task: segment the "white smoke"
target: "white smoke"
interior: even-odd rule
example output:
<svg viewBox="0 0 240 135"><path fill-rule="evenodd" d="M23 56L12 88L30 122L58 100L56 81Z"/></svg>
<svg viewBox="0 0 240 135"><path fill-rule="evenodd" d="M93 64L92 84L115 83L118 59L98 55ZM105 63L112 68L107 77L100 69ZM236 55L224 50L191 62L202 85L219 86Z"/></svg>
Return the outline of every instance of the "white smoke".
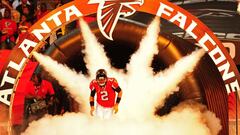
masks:
<svg viewBox="0 0 240 135"><path fill-rule="evenodd" d="M113 77L117 78L120 82L119 84L123 91L123 96L119 108L119 113L111 119L102 121L96 118L92 117L85 113L68 113L61 116L47 116L37 121L32 122L23 135L41 135L39 134L60 135L72 134L75 135L102 135L100 134L109 135L135 134L142 135L159 135L163 134L172 135L217 135L221 127L219 121L214 114L210 112L206 113L201 111L201 107L193 105L178 105L182 107L177 107L170 113L162 117L154 116L153 112L156 106L161 103L174 91L178 90L177 86L180 81L185 78L187 74L192 72L197 63L204 54L203 50L196 51L189 55L184 57L174 65L156 75L153 75L152 68L150 67L153 55L157 53L157 44L156 40L159 30L159 18L156 18L150 25L145 36L141 42L138 50L131 58L130 62L127 66L128 74L123 74L122 72L116 73L115 69L111 68L103 49L99 44L87 25L83 23L81 26L82 33L89 33L84 36L85 46L86 63L92 62L87 66L92 75L97 68L105 67L104 63L110 69L106 70L111 73L115 73ZM46 70L64 86L71 96L76 97L77 101L85 105L89 105L87 99L89 97L90 91L88 87L90 80L81 74L71 70L67 67L52 61L47 57L40 54L34 53L36 58L44 68ZM93 58L95 57L99 58L97 62ZM210 116L214 121L210 122L209 120ZM212 130L213 127L217 127L216 130ZM58 75L60 73L63 75Z"/></svg>
<svg viewBox="0 0 240 135"><path fill-rule="evenodd" d="M84 40L85 48L83 51L83 53L85 53L84 61L85 61L87 69L88 69L90 76L90 78L94 78L95 76L96 71L99 69L104 69L108 72L108 76L120 76L118 75L123 73L123 71L121 70L119 70L112 68L109 60L104 50L103 45L98 42L96 37L95 36L91 31L91 30L85 21L81 18L80 18L79 22ZM124 82L125 82L123 77L118 78L118 77L115 78L121 83L119 84L124 84Z"/></svg>
<svg viewBox="0 0 240 135"><path fill-rule="evenodd" d="M83 111L86 111L88 106L87 107L86 102L88 102L88 98L87 98L89 94L87 90L89 89L87 84L90 82L88 78L87 78L82 74L70 69L65 65L63 65L53 60L49 57L48 56L44 56L35 52L33 52L33 54L36 59L45 70L51 74L55 79L59 81L59 82L70 94L77 102L81 104Z"/></svg>
<svg viewBox="0 0 240 135"><path fill-rule="evenodd" d="M167 97L174 92L179 90L180 89L176 86L186 77L186 75L192 72L197 63L200 59L205 53L206 52L203 49L195 51L190 55L188 55L184 57L171 66L167 69L159 73L155 76L144 77L140 75L136 75L136 77L132 76L129 76L127 83L127 89L126 93L127 93L123 100L124 104L128 104L127 106L123 106L124 112L122 113L137 117L138 118L143 118L151 116L154 112L156 107L157 107L164 104L164 101L166 97ZM139 99L137 100L133 100L132 95L133 95ZM144 59L144 55L138 58L140 59ZM143 72L138 72L138 74L142 74L142 73ZM135 114L134 115L135 111L139 112ZM149 71L145 71L144 74ZM140 105L139 101L141 101ZM141 111L144 110L146 111Z"/></svg>
<svg viewBox="0 0 240 135"><path fill-rule="evenodd" d="M94 77L96 71L101 68L106 70L109 71L111 67L109 60L104 52L103 44L102 46L97 40L93 33L91 31L89 27L85 21L81 18L79 22L80 22L80 25L81 29L85 44L85 48L83 52L84 52L87 54L84 58L84 61L87 62L86 65L87 69L88 68L91 79L92 78ZM97 53L94 53L92 52L96 52Z"/></svg>
<svg viewBox="0 0 240 135"><path fill-rule="evenodd" d="M195 51L179 60L173 65L171 66L167 69L162 72L159 73L155 76L152 87L153 86L157 85L159 86L158 89L153 89L153 91L151 91L154 96L155 97L150 99L154 100L151 103L156 106L163 105L164 97L167 97L174 92L178 91L180 89L176 86L190 73L193 72L194 69L201 58L203 55L204 57L205 51L202 49Z"/></svg>
<svg viewBox="0 0 240 135"><path fill-rule="evenodd" d="M152 76L153 73L152 68L151 66L154 55L158 53L158 48L157 44L158 34L160 31L160 26L159 28L160 22L160 18L158 17L157 16L149 26L146 34L141 41L138 50L131 56L130 63L127 65L128 75L134 77L135 79L137 75L141 75L143 77L147 77Z"/></svg>
<svg viewBox="0 0 240 135"><path fill-rule="evenodd" d="M220 123L220 121L216 116L215 114L207 110L206 106L203 105L195 102L195 101L194 101L189 100L185 101L181 103L177 106L172 109L172 112L180 112L184 109L186 108L190 108L194 110L196 112L202 113L200 115L201 119L198 119L202 122L205 123L205 124L209 129L210 134L213 135L217 135L219 131L220 131L222 127Z"/></svg>
<svg viewBox="0 0 240 135"><path fill-rule="evenodd" d="M67 113L62 116L50 116L48 115L38 121L35 121L31 123L29 128L21 135L40 135L44 134L53 135L65 135L69 134L74 135L114 135L132 134L143 135L189 135L218 135L216 134L210 134L213 132L207 126L208 117L205 117L201 110L203 108L196 103L192 106L187 104L177 106L174 111L167 115L162 117L157 117L153 119L149 119L144 121L140 121L136 119L130 119L120 120L118 119L102 120L88 116L82 113ZM211 119L218 120L215 115L211 114ZM204 110L208 113L209 111ZM219 125L218 123L215 127Z"/></svg>
<svg viewBox="0 0 240 135"><path fill-rule="evenodd" d="M151 83L153 76L153 71L151 65L153 58L154 55L158 53L158 49L157 42L158 34L160 31L160 18L156 17L150 25L147 30L145 35L140 43L139 49L131 56L129 64L127 66L127 80L125 84L126 86L124 92L124 97L122 100L122 104L129 104L126 106L124 106L120 107L122 108L119 113L120 116L134 116L137 118L144 118L148 116L145 112L147 111L141 111L144 109L150 109L148 108L152 106L148 106L146 99L149 96L147 91L150 89ZM137 100L133 100L133 95L139 99ZM121 113L123 114L125 115L121 115ZM140 103L138 102L141 101ZM138 112L137 114L135 113Z"/></svg>
<svg viewBox="0 0 240 135"><path fill-rule="evenodd" d="M203 116L206 120L206 124L209 129L210 129L211 135L217 135L218 133L222 128L221 124L219 123L221 123L219 119L217 118L215 114L209 111L205 111L204 113L203 111Z"/></svg>

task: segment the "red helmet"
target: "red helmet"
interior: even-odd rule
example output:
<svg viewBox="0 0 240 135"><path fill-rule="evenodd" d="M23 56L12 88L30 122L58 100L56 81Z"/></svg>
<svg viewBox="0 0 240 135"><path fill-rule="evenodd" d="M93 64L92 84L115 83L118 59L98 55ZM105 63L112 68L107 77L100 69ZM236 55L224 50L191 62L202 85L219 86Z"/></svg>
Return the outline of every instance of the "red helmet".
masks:
<svg viewBox="0 0 240 135"><path fill-rule="evenodd" d="M105 70L103 69L99 69L96 73L96 79L97 81L100 86L104 86L106 83L107 74Z"/></svg>
<svg viewBox="0 0 240 135"><path fill-rule="evenodd" d="M105 70L103 69L99 69L98 71L97 69L96 75L96 79L100 78L98 77L102 77L106 78L107 76L107 74Z"/></svg>

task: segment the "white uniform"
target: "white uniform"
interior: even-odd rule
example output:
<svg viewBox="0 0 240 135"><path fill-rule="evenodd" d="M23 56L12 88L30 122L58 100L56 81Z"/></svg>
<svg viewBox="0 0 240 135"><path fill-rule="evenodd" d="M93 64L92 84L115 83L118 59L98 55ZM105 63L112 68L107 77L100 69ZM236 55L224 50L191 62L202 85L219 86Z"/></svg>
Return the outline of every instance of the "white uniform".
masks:
<svg viewBox="0 0 240 135"><path fill-rule="evenodd" d="M96 116L100 118L101 119L110 119L113 115L113 108L107 108L102 106L98 104L97 103L96 110Z"/></svg>

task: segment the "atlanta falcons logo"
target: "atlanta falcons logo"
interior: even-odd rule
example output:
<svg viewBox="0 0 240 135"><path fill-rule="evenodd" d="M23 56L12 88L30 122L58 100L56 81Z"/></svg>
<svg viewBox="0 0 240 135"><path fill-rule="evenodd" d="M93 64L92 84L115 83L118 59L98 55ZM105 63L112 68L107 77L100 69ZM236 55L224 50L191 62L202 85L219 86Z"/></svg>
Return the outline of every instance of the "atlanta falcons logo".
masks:
<svg viewBox="0 0 240 135"><path fill-rule="evenodd" d="M120 16L122 15L125 17L129 16L135 13L136 10L130 5L142 5L144 2L144 0L89 0L88 4L94 4L99 3L97 14L97 22L100 30L105 37L110 40L113 40L112 35L114 29L117 23Z"/></svg>

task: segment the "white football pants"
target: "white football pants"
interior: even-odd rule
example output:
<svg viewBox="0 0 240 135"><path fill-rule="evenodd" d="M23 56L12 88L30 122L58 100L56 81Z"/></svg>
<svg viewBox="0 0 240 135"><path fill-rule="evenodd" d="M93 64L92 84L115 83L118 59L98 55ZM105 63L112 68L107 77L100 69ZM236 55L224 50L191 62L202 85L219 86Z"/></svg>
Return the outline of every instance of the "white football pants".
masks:
<svg viewBox="0 0 240 135"><path fill-rule="evenodd" d="M100 118L101 119L110 119L112 117L113 113L113 108L107 108L102 106L98 104L97 103L96 110L96 116Z"/></svg>

